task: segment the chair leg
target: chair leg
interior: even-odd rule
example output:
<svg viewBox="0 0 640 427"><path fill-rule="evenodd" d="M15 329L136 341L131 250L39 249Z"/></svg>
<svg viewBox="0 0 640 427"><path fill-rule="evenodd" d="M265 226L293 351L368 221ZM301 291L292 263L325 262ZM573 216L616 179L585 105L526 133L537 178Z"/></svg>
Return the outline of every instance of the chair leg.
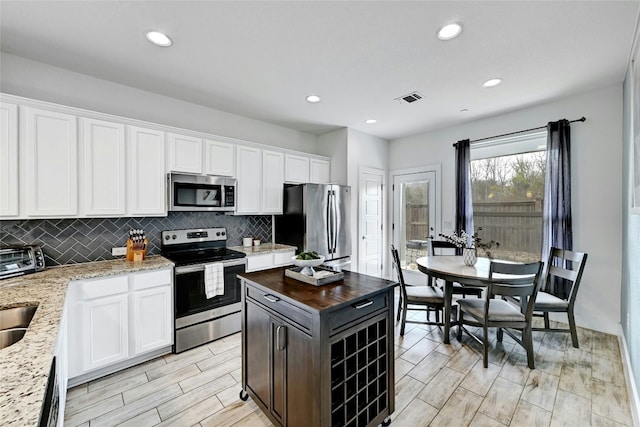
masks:
<svg viewBox="0 0 640 427"><path fill-rule="evenodd" d="M397 317L396 321L399 321L400 319L402 307L403 300L402 295L402 293L400 293L399 297L398 306Z"/></svg>
<svg viewBox="0 0 640 427"><path fill-rule="evenodd" d="M531 325L523 329L523 343L525 346L527 357L528 367L531 369L535 369L535 365L533 349L533 345L532 332Z"/></svg>
<svg viewBox="0 0 640 427"><path fill-rule="evenodd" d="M427 321L430 321L430 313L431 311L429 307L427 307L427 311L426 315ZM436 313L436 317L437 319L437 315Z"/></svg>
<svg viewBox="0 0 640 427"><path fill-rule="evenodd" d="M402 317L400 335L404 337L406 320L407 310L407 305L405 300L403 303L402 313Z"/></svg>
<svg viewBox="0 0 640 427"><path fill-rule="evenodd" d="M435 310L436 322L436 323L440 323L440 312L439 310Z"/></svg>
<svg viewBox="0 0 640 427"><path fill-rule="evenodd" d="M549 313L548 312L544 312L543 314L544 320L544 325L545 329L550 329Z"/></svg>
<svg viewBox="0 0 640 427"><path fill-rule="evenodd" d="M504 332L502 328L498 328L497 331L497 341L502 343L503 339Z"/></svg>
<svg viewBox="0 0 640 427"><path fill-rule="evenodd" d="M459 310L458 313L458 324L457 335L457 339L459 342L462 338L462 321L463 315L462 310Z"/></svg>
<svg viewBox="0 0 640 427"><path fill-rule="evenodd" d="M570 331L571 335L572 343L574 348L579 348L577 333L575 321L573 312L573 308L569 309L567 313Z"/></svg>
<svg viewBox="0 0 640 427"><path fill-rule="evenodd" d="M488 344L489 346L488 339L488 329L487 324L483 325L483 364L484 368L488 368Z"/></svg>

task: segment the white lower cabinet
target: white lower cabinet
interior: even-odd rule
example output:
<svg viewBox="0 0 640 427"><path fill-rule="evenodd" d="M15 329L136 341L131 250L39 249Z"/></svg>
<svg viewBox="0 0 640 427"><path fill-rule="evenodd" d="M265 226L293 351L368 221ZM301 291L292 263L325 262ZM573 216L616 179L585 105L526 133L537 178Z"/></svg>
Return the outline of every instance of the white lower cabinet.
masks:
<svg viewBox="0 0 640 427"><path fill-rule="evenodd" d="M249 272L262 270L292 264L291 258L295 255L295 250L290 250L292 251L277 252L255 255L250 255L246 257L246 271Z"/></svg>
<svg viewBox="0 0 640 427"><path fill-rule="evenodd" d="M172 268L71 282L69 292L69 325L68 329L69 353L69 378L84 376L94 371L99 371L101 376L109 372L107 367L116 366L133 358L172 345L173 339L172 314Z"/></svg>

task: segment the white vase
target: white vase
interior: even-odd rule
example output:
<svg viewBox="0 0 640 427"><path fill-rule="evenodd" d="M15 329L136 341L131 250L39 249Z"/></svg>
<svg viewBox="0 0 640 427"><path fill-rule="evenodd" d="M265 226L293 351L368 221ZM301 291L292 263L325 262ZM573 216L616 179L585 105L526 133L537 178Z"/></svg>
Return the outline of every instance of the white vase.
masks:
<svg viewBox="0 0 640 427"><path fill-rule="evenodd" d="M463 248L463 260L464 264L468 266L472 266L476 264L477 260L477 255L476 248Z"/></svg>

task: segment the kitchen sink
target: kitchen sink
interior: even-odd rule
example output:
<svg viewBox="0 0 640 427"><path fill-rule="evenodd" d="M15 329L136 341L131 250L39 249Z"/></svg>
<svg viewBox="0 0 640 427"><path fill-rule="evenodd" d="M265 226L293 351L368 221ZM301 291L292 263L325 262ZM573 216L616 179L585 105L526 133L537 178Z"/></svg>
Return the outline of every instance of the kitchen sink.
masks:
<svg viewBox="0 0 640 427"><path fill-rule="evenodd" d="M15 328L27 328L33 317L38 306L36 305L29 305L27 306L17 307L2 309L0 309L0 330L3 330Z"/></svg>
<svg viewBox="0 0 640 427"><path fill-rule="evenodd" d="M0 350L10 346L21 340L25 334L27 330L26 328L13 328L15 329L0 330Z"/></svg>
<svg viewBox="0 0 640 427"><path fill-rule="evenodd" d="M0 309L0 349L2 349L10 346L21 340L24 336L38 306L36 305L28 305L26 306Z"/></svg>

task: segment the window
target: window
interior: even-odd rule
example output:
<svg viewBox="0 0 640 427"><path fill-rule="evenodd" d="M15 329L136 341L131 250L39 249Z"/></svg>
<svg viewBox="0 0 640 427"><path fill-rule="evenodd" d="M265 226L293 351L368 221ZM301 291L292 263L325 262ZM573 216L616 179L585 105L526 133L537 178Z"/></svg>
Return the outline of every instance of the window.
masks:
<svg viewBox="0 0 640 427"><path fill-rule="evenodd" d="M542 232L542 216L546 159L546 131L520 136L498 139L472 144L471 149L471 185L475 228L483 242L496 241L500 244L489 249L490 256L501 259L526 262L540 260ZM488 256L486 252L479 250L479 256Z"/></svg>

